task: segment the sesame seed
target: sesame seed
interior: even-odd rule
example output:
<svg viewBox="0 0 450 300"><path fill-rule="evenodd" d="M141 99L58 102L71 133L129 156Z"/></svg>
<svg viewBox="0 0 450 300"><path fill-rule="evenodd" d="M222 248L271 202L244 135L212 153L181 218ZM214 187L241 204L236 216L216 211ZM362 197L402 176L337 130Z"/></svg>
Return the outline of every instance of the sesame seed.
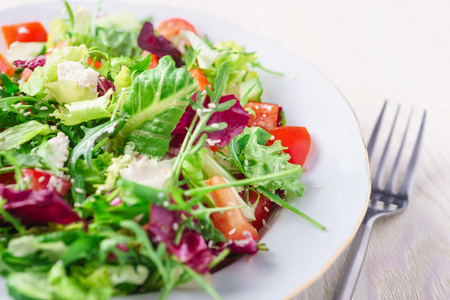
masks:
<svg viewBox="0 0 450 300"><path fill-rule="evenodd" d="M208 108L204 108L202 111L203 113L207 113L212 112L212 109Z"/></svg>
<svg viewBox="0 0 450 300"><path fill-rule="evenodd" d="M210 103L209 102L208 107L212 109L216 108L216 104L212 103Z"/></svg>
<svg viewBox="0 0 450 300"><path fill-rule="evenodd" d="M16 109L18 109L22 104L21 103L17 103L14 107Z"/></svg>
<svg viewBox="0 0 450 300"><path fill-rule="evenodd" d="M264 219L262 220L263 226L266 226L266 220Z"/></svg>
<svg viewBox="0 0 450 300"><path fill-rule="evenodd" d="M49 109L47 108L49 107L44 106L40 107L40 109L41 111L45 111Z"/></svg>
<svg viewBox="0 0 450 300"><path fill-rule="evenodd" d="M208 244L208 248L212 248L213 247L213 243L212 240L209 240Z"/></svg>
<svg viewBox="0 0 450 300"><path fill-rule="evenodd" d="M54 115L55 114L51 113L50 112L49 117L53 117Z"/></svg>
<svg viewBox="0 0 450 300"><path fill-rule="evenodd" d="M31 112L27 112L22 115L27 116L31 115Z"/></svg>
<svg viewBox="0 0 450 300"><path fill-rule="evenodd" d="M126 91L126 89L127 88L123 87L122 86L121 91Z"/></svg>
<svg viewBox="0 0 450 300"><path fill-rule="evenodd" d="M82 206L81 203L74 203L74 207L81 207Z"/></svg>
<svg viewBox="0 0 450 300"><path fill-rule="evenodd" d="M281 169L284 169L285 167L285 165L283 165L282 164Z"/></svg>
<svg viewBox="0 0 450 300"><path fill-rule="evenodd" d="M219 128L219 124L218 123L214 123L210 125L212 128L218 129Z"/></svg>
<svg viewBox="0 0 450 300"><path fill-rule="evenodd" d="M249 165L249 163L247 159L244 160L244 165L247 166Z"/></svg>
<svg viewBox="0 0 450 300"><path fill-rule="evenodd" d="M315 189L318 189L322 187L322 185L317 185L316 184Z"/></svg>
<svg viewBox="0 0 450 300"><path fill-rule="evenodd" d="M75 188L75 192L77 193L81 193L80 194L84 192L84 190L80 188L76 187L78 188Z"/></svg>
<svg viewBox="0 0 450 300"><path fill-rule="evenodd" d="M72 178L69 180L71 181L69 182L73 184L75 182L74 178Z"/></svg>
<svg viewBox="0 0 450 300"><path fill-rule="evenodd" d="M201 116L202 112L202 111L199 107L196 111L197 115L200 116Z"/></svg>
<svg viewBox="0 0 450 300"><path fill-rule="evenodd" d="M55 126L51 126L50 129L54 131L58 130L58 129L56 125Z"/></svg>
<svg viewBox="0 0 450 300"><path fill-rule="evenodd" d="M229 235L233 235L236 231L236 228L234 228L228 232Z"/></svg>
<svg viewBox="0 0 450 300"><path fill-rule="evenodd" d="M23 108L22 110L21 108L19 111L19 114L23 114L24 112Z"/></svg>
<svg viewBox="0 0 450 300"><path fill-rule="evenodd" d="M42 176L38 178L38 182L41 183L46 179L44 178L46 177Z"/></svg>
<svg viewBox="0 0 450 300"><path fill-rule="evenodd" d="M159 192L157 195L157 197L161 199L162 198L166 195L165 194L164 192Z"/></svg>
<svg viewBox="0 0 450 300"><path fill-rule="evenodd" d="M232 202L228 202L227 206L229 207L233 207L236 205Z"/></svg>
<svg viewBox="0 0 450 300"><path fill-rule="evenodd" d="M266 114L263 114L264 119L266 116Z"/></svg>
<svg viewBox="0 0 450 300"><path fill-rule="evenodd" d="M275 138L273 135L268 139L272 141L276 139Z"/></svg>
<svg viewBox="0 0 450 300"><path fill-rule="evenodd" d="M264 209L267 213L268 212L270 211L268 207L264 207Z"/></svg>
<svg viewBox="0 0 450 300"><path fill-rule="evenodd" d="M297 77L294 73L290 78L291 80L295 80Z"/></svg>
<svg viewBox="0 0 450 300"><path fill-rule="evenodd" d="M164 207L168 207L169 206L169 202L168 201L164 201L163 204Z"/></svg>
<svg viewBox="0 0 450 300"><path fill-rule="evenodd" d="M259 109L259 105L255 105L255 109Z"/></svg>
<svg viewBox="0 0 450 300"><path fill-rule="evenodd" d="M174 231L177 231L179 228L179 224L177 223L173 223L172 227Z"/></svg>

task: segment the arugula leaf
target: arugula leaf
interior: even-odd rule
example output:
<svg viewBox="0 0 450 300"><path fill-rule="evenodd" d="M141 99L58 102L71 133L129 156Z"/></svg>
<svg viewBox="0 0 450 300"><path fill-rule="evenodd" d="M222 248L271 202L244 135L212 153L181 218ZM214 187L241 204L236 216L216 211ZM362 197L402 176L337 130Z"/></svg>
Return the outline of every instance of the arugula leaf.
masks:
<svg viewBox="0 0 450 300"><path fill-rule="evenodd" d="M12 82L12 81L10 77L6 74L0 72L0 80L3 84L7 93L11 94L14 93L20 89Z"/></svg>
<svg viewBox="0 0 450 300"><path fill-rule="evenodd" d="M184 57L186 65L186 68L189 70L193 68L196 63L197 59L197 58L201 52L200 50L195 49L191 46L189 46L186 52Z"/></svg>
<svg viewBox="0 0 450 300"><path fill-rule="evenodd" d="M138 62L134 65L129 68L132 71L136 71L136 74L139 74L143 72L144 71L148 70L152 60L152 55L147 55L142 61Z"/></svg>
<svg viewBox="0 0 450 300"><path fill-rule="evenodd" d="M198 85L186 69L176 69L174 62L170 56L165 56L159 60L159 64L156 68L145 71L136 77L131 87L131 90L123 109L130 117L124 126L114 140L114 149L117 150L127 141L133 142L136 146L136 150L155 158L160 158L167 152L171 138L171 133L181 117L185 108L189 102L190 97Z"/></svg>
<svg viewBox="0 0 450 300"><path fill-rule="evenodd" d="M37 135L46 135L50 133L50 130L48 125L40 123L36 121L28 121L30 122L23 123L10 128L1 133L3 138L0 142L0 150L7 150L15 148L26 142L30 140Z"/></svg>
<svg viewBox="0 0 450 300"><path fill-rule="evenodd" d="M282 146L280 141L275 141L273 145L269 146L259 145L257 136L253 130L249 128L245 128L242 134L236 137L236 143L241 143L236 146L234 144L230 147L233 153L232 156L238 166L241 165L247 178L255 178L267 175L298 168L298 166L288 162L291 157L282 151L287 148ZM305 189L304 185L299 182L302 172L297 172L288 176L265 181L254 184L256 186L262 186L271 191L279 189L293 191L297 196L301 197ZM245 147L241 148L244 144L247 139ZM242 141L240 140L246 138Z"/></svg>
<svg viewBox="0 0 450 300"><path fill-rule="evenodd" d="M95 185L103 184L106 179L105 173L107 168L110 164L113 157L113 153L104 152L92 160L92 164L88 165L84 160L78 159L76 163L76 172L81 175L84 179L84 183L87 191L94 194L96 190Z"/></svg>

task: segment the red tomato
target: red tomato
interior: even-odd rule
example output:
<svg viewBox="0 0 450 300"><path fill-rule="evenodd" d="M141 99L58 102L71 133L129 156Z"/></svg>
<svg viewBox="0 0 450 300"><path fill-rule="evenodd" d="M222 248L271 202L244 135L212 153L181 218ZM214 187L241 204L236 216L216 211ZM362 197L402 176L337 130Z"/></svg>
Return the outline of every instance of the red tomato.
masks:
<svg viewBox="0 0 450 300"><path fill-rule="evenodd" d="M53 48L48 49L46 53L44 54L47 56L51 55L54 49L58 48L62 48L67 47L70 45L70 41L69 39L65 39L57 42L53 47Z"/></svg>
<svg viewBox="0 0 450 300"><path fill-rule="evenodd" d="M195 28L192 24L181 18L171 18L165 20L160 23L156 29L157 32L166 39L170 41L173 41L181 30L185 30L197 33Z"/></svg>
<svg viewBox="0 0 450 300"><path fill-rule="evenodd" d="M261 194L259 198L259 201L256 207L255 212L255 216L256 220L252 222L252 225L256 228L254 229L258 230L263 227L269 216L271 205L272 207L272 201L268 199L268 198ZM258 193L255 192L251 190L249 190L249 202L252 204L256 202L258 198Z"/></svg>
<svg viewBox="0 0 450 300"><path fill-rule="evenodd" d="M21 78L22 82L27 82L30 76L32 75L33 71L27 68L25 69L24 69L21 75Z"/></svg>
<svg viewBox="0 0 450 300"><path fill-rule="evenodd" d="M283 147L287 147L289 148L283 151L287 153L292 157L289 162L294 164L303 165L305 161L309 151L311 144L311 139L309 133L305 127L292 126L281 126L268 131L275 137L275 140L280 140ZM273 144L273 141L269 141L267 145Z"/></svg>
<svg viewBox="0 0 450 300"><path fill-rule="evenodd" d="M16 183L15 178L15 172L7 172L9 173L4 173L0 174L0 183L1 183L5 185L11 184L15 184Z"/></svg>
<svg viewBox="0 0 450 300"><path fill-rule="evenodd" d="M250 118L248 126L252 127L253 126L258 126L268 131L273 129L277 126L279 106L276 104L257 102L249 102L245 106L245 108L250 108L254 111L256 116L250 115Z"/></svg>
<svg viewBox="0 0 450 300"><path fill-rule="evenodd" d="M207 89L205 87L207 86L211 88L211 87L207 79L203 73L198 69L192 69L188 72L190 72L191 76L195 78L199 85L197 91L199 90L203 90Z"/></svg>
<svg viewBox="0 0 450 300"><path fill-rule="evenodd" d="M47 42L47 33L43 25L39 22L24 22L26 23L21 23L9 25L2 26L2 31L6 42L9 47L13 43L17 41L22 42Z"/></svg>
<svg viewBox="0 0 450 300"><path fill-rule="evenodd" d="M223 213L217 212L211 214L211 220L213 221L215 228L219 230L224 235L227 240L237 240L246 239L245 231L249 232L255 240L259 240L259 235L253 226L246 219L240 209L231 209L233 210L228 210ZM230 203L237 207L238 205L237 201L231 188L223 188L225 189L216 190L209 193L211 195L217 207L228 207ZM218 176L215 176L205 181L206 185L209 186L225 184L225 180Z"/></svg>
<svg viewBox="0 0 450 300"><path fill-rule="evenodd" d="M96 69L100 69L101 68L103 64L100 62L96 60L95 62L94 60L94 65L92 66ZM89 65L89 67L92 63L93 59L91 58L87 58L87 65Z"/></svg>
<svg viewBox="0 0 450 300"><path fill-rule="evenodd" d="M10 76L10 77L13 76L15 69L13 65L4 57L2 53L0 53L0 72L4 73Z"/></svg>
<svg viewBox="0 0 450 300"><path fill-rule="evenodd" d="M69 191L72 186L72 184L60 177L43 172L30 169L22 170L24 178L28 178L30 181L29 188L35 191L43 189L48 189L57 193L62 196L66 195L67 191Z"/></svg>

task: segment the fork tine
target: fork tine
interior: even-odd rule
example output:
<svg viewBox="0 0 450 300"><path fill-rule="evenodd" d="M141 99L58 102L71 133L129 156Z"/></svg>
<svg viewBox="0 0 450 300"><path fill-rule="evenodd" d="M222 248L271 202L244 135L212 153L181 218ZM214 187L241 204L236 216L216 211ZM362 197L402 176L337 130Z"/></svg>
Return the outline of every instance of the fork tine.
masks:
<svg viewBox="0 0 450 300"><path fill-rule="evenodd" d="M385 192L392 193L395 179L396 179L398 172L398 168L402 152L405 142L410 123L413 111L413 109L411 109L411 110L405 130L399 150L390 175L387 184L385 188Z"/></svg>
<svg viewBox="0 0 450 300"><path fill-rule="evenodd" d="M385 102L381 111L379 115L378 119L372 132L371 138L370 139L367 145L367 151L369 159L369 162L371 162L372 156L373 151L378 134L379 130L381 126L382 119L384 114L387 103L387 100L385 100Z"/></svg>
<svg viewBox="0 0 450 300"><path fill-rule="evenodd" d="M423 116L421 125L419 131L410 160L402 183L398 194L401 196L407 196L409 188L412 182L412 178L414 178L415 172L417 168L417 163L422 142L423 134L425 126L426 118L426 111L425 109Z"/></svg>
<svg viewBox="0 0 450 300"><path fill-rule="evenodd" d="M400 103L397 108L396 114L392 125L388 139L387 139L385 147L383 151L382 156L380 160L378 169L374 179L373 178L372 186L375 190L379 189L379 187L381 179L384 169L384 165L386 161L387 154L389 149L390 143L396 123L399 114L400 108Z"/></svg>

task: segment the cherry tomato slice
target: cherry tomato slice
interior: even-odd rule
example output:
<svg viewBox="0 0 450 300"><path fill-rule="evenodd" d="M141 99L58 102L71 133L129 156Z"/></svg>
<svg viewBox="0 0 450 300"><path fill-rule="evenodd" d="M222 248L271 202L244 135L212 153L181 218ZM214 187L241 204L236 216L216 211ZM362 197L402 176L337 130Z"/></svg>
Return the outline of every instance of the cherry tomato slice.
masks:
<svg viewBox="0 0 450 300"><path fill-rule="evenodd" d="M255 212L255 216L256 220L252 222L252 225L256 228L254 229L258 230L264 226L268 219L270 213L270 209L272 206L272 201L268 199L268 198L261 194L260 193L259 201L256 207ZM258 200L258 195L255 191L249 190L249 201L252 205L253 204Z"/></svg>
<svg viewBox="0 0 450 300"><path fill-rule="evenodd" d="M33 73L33 71L27 68L22 71L21 78L22 82L27 82L29 78Z"/></svg>
<svg viewBox="0 0 450 300"><path fill-rule="evenodd" d="M224 235L227 240L237 240L246 239L245 231L249 232L255 240L259 240L259 235L253 226L247 221L240 209L231 209L233 210L228 210L222 213L218 212L211 214L211 220L213 221L215 228L219 230ZM237 207L238 205L237 201L230 187L221 189L210 192L210 193L217 207L228 207L230 203ZM225 184L225 180L218 176L214 176L205 182L207 186Z"/></svg>
<svg viewBox="0 0 450 300"><path fill-rule="evenodd" d="M257 102L248 102L245 106L245 108L251 108L255 112L255 116L251 115L250 116L249 122L248 126L252 127L253 126L258 126L268 131L276 128L278 120L278 116L279 106L276 104Z"/></svg>
<svg viewBox="0 0 450 300"><path fill-rule="evenodd" d="M311 139L310 135L305 127L291 126L281 126L268 131L275 137L275 140L280 140L283 147L287 147L289 148L283 151L287 153L292 157L289 162L294 164L303 165L306 159L310 149L311 145ZM270 141L266 145L272 145L274 140Z"/></svg>
<svg viewBox="0 0 450 300"><path fill-rule="evenodd" d="M2 31L6 42L9 48L11 44L17 41L20 42L47 42L47 33L43 25L39 22L25 22L23 23L14 24L2 26Z"/></svg>
<svg viewBox="0 0 450 300"><path fill-rule="evenodd" d="M169 19L164 20L157 26L156 30L159 34L169 41L173 41L181 30L185 30L197 33L196 29L195 28L192 24L185 20L181 18L171 18Z"/></svg>
<svg viewBox="0 0 450 300"><path fill-rule="evenodd" d="M43 189L48 189L57 193L63 196L69 191L72 186L72 184L60 177L43 172L31 169L22 170L24 178L30 179L29 188L36 191Z"/></svg>
<svg viewBox="0 0 450 300"><path fill-rule="evenodd" d="M203 73L198 69L193 69L189 70L191 76L195 78L199 85L197 91L200 90L205 90L207 86L211 88L211 87L207 79Z"/></svg>

